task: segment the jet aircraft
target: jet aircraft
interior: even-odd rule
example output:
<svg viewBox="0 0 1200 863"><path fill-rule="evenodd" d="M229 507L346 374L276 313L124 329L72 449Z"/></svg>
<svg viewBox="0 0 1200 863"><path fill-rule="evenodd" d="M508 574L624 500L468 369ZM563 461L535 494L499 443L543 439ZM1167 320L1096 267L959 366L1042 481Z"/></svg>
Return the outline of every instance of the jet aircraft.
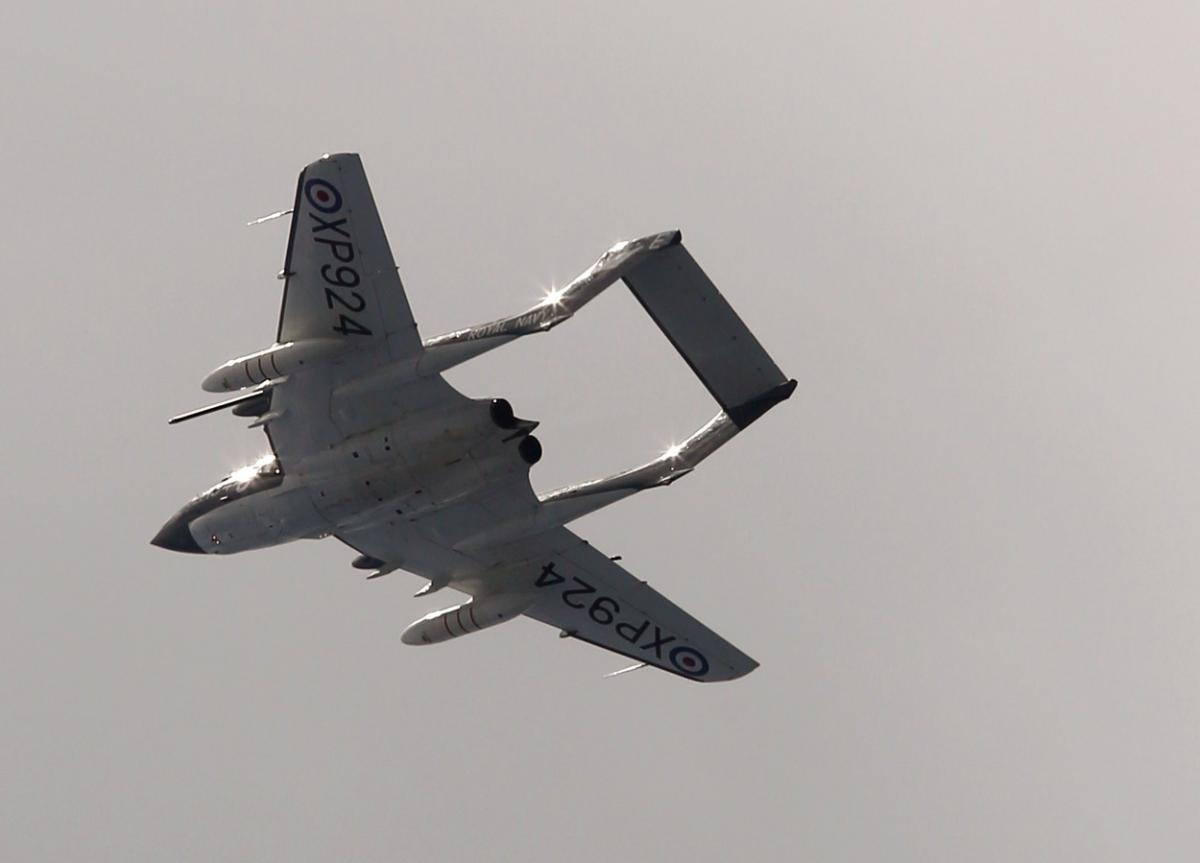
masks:
<svg viewBox="0 0 1200 863"><path fill-rule="evenodd" d="M269 348L226 362L203 379L206 392L237 392L233 398L172 418L173 423L227 408L265 430L271 452L188 502L153 538L152 544L175 551L221 555L331 534L358 553L351 565L375 578L400 569L428 579L418 596L449 586L470 596L470 600L416 620L400 637L408 645L443 642L524 615L559 629L561 636L579 639L636 660L629 669L650 665L687 679L706 682L738 679L758 663L564 526L587 513L684 476L795 389L684 247L678 230L616 244L581 275L520 314L430 338L419 336L358 154L335 154L320 158L300 172L282 272L283 300L275 342ZM444 380L441 372L523 336L547 331L568 319L617 279L623 281L720 405L720 413L687 439L643 466L539 495L530 487L529 472L543 452L532 432L539 423L517 417L506 399L467 398Z"/></svg>

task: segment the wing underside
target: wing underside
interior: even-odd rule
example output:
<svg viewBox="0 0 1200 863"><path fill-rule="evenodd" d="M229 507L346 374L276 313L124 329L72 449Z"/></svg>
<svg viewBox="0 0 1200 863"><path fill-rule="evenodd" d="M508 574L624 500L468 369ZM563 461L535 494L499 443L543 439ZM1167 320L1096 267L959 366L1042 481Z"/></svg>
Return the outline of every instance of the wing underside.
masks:
<svg viewBox="0 0 1200 863"><path fill-rule="evenodd" d="M736 679L752 671L758 663L691 615L566 528L561 527L521 541L503 552L508 558L525 558L523 563L507 567L501 582L505 592L525 593L532 601L523 614L560 630L566 636L576 638L689 679L706 682ZM482 589L496 590L498 584L483 582Z"/></svg>
<svg viewBox="0 0 1200 863"><path fill-rule="evenodd" d="M305 168L299 177L283 273L285 285L277 338L280 344L317 339L341 339L353 348L385 344L393 360L417 354L422 346L359 155L345 153L322 157Z"/></svg>

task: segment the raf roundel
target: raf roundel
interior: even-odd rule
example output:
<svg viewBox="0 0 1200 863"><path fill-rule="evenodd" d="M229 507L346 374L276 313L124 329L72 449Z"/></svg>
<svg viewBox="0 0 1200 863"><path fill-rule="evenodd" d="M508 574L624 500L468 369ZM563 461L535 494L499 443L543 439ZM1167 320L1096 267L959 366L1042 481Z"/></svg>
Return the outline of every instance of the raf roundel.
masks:
<svg viewBox="0 0 1200 863"><path fill-rule="evenodd" d="M315 178L307 181L304 185L305 196L311 206L323 213L334 213L342 208L342 197L337 188L324 179Z"/></svg>
<svg viewBox="0 0 1200 863"><path fill-rule="evenodd" d="M680 671L689 676L699 677L708 673L710 667L706 658L698 651L693 648L685 646L678 646L669 653L670 662Z"/></svg>

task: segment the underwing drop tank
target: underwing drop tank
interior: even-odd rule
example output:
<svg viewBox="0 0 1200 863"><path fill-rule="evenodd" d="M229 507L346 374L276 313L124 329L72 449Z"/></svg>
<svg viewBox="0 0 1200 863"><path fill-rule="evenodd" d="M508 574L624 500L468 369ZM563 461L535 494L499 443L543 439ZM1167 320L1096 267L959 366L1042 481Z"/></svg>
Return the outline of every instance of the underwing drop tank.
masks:
<svg viewBox="0 0 1200 863"><path fill-rule="evenodd" d="M270 348L231 360L209 373L202 383L202 389L208 392L226 392L259 385L267 381L285 377L308 363L314 364L327 359L342 351L344 347L338 339L316 338L274 345Z"/></svg>
<svg viewBox="0 0 1200 863"><path fill-rule="evenodd" d="M433 644L490 627L518 616L532 604L533 597L525 594L497 594L492 596L479 597L452 608L433 612L418 620L405 629L401 637L403 643L413 645Z"/></svg>

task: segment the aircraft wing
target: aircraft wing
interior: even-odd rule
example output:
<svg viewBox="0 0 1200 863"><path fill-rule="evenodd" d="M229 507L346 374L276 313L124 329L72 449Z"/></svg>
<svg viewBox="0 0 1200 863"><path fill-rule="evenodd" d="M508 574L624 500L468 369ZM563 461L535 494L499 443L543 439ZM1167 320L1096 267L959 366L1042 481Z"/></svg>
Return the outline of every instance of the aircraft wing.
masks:
<svg viewBox="0 0 1200 863"><path fill-rule="evenodd" d="M526 561L508 570L503 591L530 595L532 603L523 614L561 630L565 634L689 679L706 682L736 679L758 667L757 662L571 531L562 527L522 540L503 550L503 555L521 557ZM483 581L481 591L492 586Z"/></svg>
<svg viewBox="0 0 1200 863"><path fill-rule="evenodd" d="M279 344L322 338L344 339L356 347L377 347L385 344L392 360L418 354L422 345L359 155L347 153L324 156L306 167L299 176L283 272L285 284L277 338Z"/></svg>
<svg viewBox="0 0 1200 863"><path fill-rule="evenodd" d="M368 427L413 408L377 393L377 398L348 400L359 413L376 411L380 416L341 416L336 423L330 398L336 389L393 361L420 357L421 342L360 157L352 152L325 156L304 167L299 176L283 271L285 282L276 343L318 346L323 353L280 375L271 393L268 433L276 454L287 468L316 452L328 449L346 436L346 427ZM423 405L439 399L448 402L463 398L439 378L432 376L402 392Z"/></svg>

